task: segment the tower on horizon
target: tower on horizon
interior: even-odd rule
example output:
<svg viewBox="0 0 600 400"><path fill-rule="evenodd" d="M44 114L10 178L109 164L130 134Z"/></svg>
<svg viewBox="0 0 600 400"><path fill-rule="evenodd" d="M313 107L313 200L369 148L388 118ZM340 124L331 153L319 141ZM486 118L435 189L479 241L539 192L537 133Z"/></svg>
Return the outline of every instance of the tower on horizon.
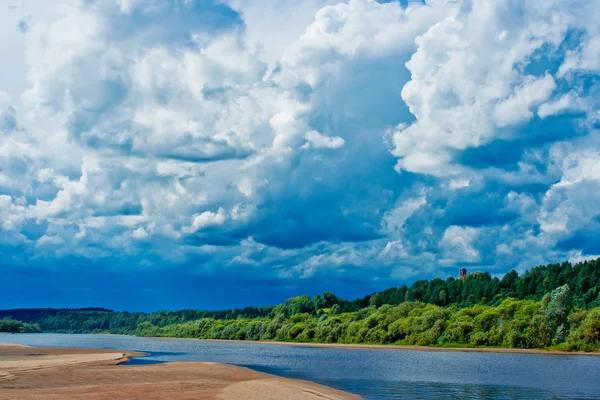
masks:
<svg viewBox="0 0 600 400"><path fill-rule="evenodd" d="M463 279L467 276L467 272L466 268L461 268L459 271L459 279Z"/></svg>

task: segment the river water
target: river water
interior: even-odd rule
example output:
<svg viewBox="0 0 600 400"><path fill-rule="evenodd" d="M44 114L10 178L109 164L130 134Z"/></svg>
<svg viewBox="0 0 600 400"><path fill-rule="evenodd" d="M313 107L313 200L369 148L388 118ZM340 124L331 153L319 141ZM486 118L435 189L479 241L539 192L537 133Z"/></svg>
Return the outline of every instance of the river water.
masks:
<svg viewBox="0 0 600 400"><path fill-rule="evenodd" d="M411 351L376 349L331 348L258 344L150 338L127 336L44 334L0 334L0 342L19 343L35 346L62 347L107 348L148 352L148 356L133 359L128 365L174 361L211 361L237 365L280 376L312 381L361 395L366 399L380 400L395 399L600 399L600 357L592 356L495 353Z"/></svg>

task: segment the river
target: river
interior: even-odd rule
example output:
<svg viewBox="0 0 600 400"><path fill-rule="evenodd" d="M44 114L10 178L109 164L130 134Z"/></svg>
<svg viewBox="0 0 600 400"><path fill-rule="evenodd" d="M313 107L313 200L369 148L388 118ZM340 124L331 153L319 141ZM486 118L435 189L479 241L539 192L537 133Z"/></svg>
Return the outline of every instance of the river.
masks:
<svg viewBox="0 0 600 400"><path fill-rule="evenodd" d="M460 352L308 347L237 342L213 342L190 340L143 338L127 336L46 334L0 334L0 342L25 344L35 346L97 348L107 348L148 352L148 356L134 359L122 368L137 364L176 361L210 361L237 365L280 376L312 381L357 394L369 400L410 399L600 399L600 357L592 356Z"/></svg>

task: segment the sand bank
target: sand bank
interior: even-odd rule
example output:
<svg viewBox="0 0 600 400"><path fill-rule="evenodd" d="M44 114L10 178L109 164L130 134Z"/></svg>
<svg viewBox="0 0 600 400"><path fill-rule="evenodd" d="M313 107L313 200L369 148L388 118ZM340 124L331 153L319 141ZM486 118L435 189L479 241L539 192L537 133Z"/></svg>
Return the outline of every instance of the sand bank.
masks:
<svg viewBox="0 0 600 400"><path fill-rule="evenodd" d="M218 400L354 400L360 397L310 382L281 378L239 367L215 363L179 362L149 365L116 366L141 353L112 350L41 348L18 346L0 346L0 399L93 399L195 399Z"/></svg>

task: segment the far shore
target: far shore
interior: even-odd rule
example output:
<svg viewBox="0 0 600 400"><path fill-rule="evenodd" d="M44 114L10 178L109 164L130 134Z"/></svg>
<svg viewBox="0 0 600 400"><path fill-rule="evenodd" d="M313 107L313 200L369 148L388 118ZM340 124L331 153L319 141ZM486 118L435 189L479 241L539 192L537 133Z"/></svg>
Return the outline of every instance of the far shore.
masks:
<svg viewBox="0 0 600 400"><path fill-rule="evenodd" d="M352 344L330 343L294 342L270 341L240 340L208 339L166 337L142 337L147 339L186 340L222 343L242 343L266 345L298 346L303 347L337 348L348 349L366 349L387 350L410 351L452 352L503 353L532 354L553 355L564 355L600 356L600 351L594 351L590 352L578 351L547 350L543 349L519 349L505 348L483 347L438 347L430 346L402 345Z"/></svg>
<svg viewBox="0 0 600 400"><path fill-rule="evenodd" d="M325 348L358 349L392 350L403 351L456 352L496 353L532 354L545 355L556 355L567 356L571 355L582 356L600 356L600 351L571 351L539 349L522 349L490 347L452 347L430 346L406 345L386 344L388 345L368 344L317 343L313 342L294 342L272 341L209 339L171 337L140 336L135 336L141 338L155 340L174 340L197 341L221 343L228 343L291 346ZM93 335L118 336L132 336L107 333L96 333Z"/></svg>
<svg viewBox="0 0 600 400"><path fill-rule="evenodd" d="M172 362L161 364L129 366L125 368L115 366L125 362L131 357L140 356L144 353L117 350L70 348L44 348L0 343L0 400L8 399L35 400L58 400L67 398L88 399L110 398L131 399L175 399L232 400L360 400L359 396L307 381L283 378L232 365L208 362Z"/></svg>

